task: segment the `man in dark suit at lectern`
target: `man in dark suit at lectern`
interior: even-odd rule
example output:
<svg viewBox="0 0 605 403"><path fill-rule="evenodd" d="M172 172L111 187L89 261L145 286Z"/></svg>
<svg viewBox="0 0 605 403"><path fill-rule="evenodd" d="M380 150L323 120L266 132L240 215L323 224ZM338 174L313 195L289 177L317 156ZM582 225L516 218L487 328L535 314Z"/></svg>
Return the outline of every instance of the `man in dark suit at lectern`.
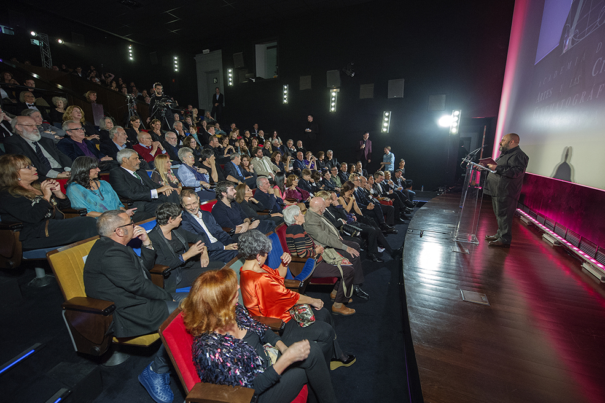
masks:
<svg viewBox="0 0 605 403"><path fill-rule="evenodd" d="M520 139L518 135L514 133L509 133L504 136L500 143L500 148L501 154L496 161L496 164L486 164L488 168L496 172L488 175L485 184L485 193L492 196L492 201L493 209L497 219L498 225L498 232L494 235L489 235L484 238L489 242L489 246L504 247L510 247L512 240L512 222L523 183L523 179L528 163L529 157L520 149L519 144Z"/></svg>

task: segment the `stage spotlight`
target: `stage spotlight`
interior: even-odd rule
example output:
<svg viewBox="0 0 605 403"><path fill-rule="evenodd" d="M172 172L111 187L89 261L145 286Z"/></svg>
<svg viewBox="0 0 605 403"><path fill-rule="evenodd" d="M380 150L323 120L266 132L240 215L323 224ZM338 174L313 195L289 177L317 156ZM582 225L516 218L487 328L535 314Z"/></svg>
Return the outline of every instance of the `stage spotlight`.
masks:
<svg viewBox="0 0 605 403"><path fill-rule="evenodd" d="M445 128L451 126L452 118L452 116L448 115L443 115L438 121L438 125Z"/></svg>
<svg viewBox="0 0 605 403"><path fill-rule="evenodd" d="M458 134L459 130L461 111L457 110L452 111L450 129L450 134L454 135Z"/></svg>
<svg viewBox="0 0 605 403"><path fill-rule="evenodd" d="M285 84L287 85L283 85L283 104L287 104L288 102L289 89L289 85Z"/></svg>
<svg viewBox="0 0 605 403"><path fill-rule="evenodd" d="M57 41L59 44L63 44L64 42L62 39L58 39Z"/></svg>
<svg viewBox="0 0 605 403"><path fill-rule="evenodd" d="M336 112L337 101L337 97L339 90L340 89L334 89L330 90L330 112Z"/></svg>
<svg viewBox="0 0 605 403"><path fill-rule="evenodd" d="M383 133L388 133L390 129L390 125L391 115L390 111L384 111L383 114L382 124L381 131Z"/></svg>
<svg viewBox="0 0 605 403"><path fill-rule="evenodd" d="M178 57L176 56L174 56L174 71L177 72L178 72Z"/></svg>
<svg viewBox="0 0 605 403"><path fill-rule="evenodd" d="M35 36L34 37L38 34L34 31L32 31L30 32L31 36Z"/></svg>
<svg viewBox="0 0 605 403"><path fill-rule="evenodd" d="M233 86L234 83L233 78L233 71L232 69L228 69L228 86Z"/></svg>

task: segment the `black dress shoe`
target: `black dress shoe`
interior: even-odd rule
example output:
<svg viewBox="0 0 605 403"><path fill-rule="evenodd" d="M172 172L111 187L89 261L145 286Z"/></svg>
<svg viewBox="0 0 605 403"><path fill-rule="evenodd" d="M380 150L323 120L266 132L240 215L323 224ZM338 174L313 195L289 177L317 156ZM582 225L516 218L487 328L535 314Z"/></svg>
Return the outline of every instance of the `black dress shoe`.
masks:
<svg viewBox="0 0 605 403"><path fill-rule="evenodd" d="M368 301L370 298L369 294L368 294L359 287L361 286L355 285L354 288L354 292L356 296L366 301Z"/></svg>
<svg viewBox="0 0 605 403"><path fill-rule="evenodd" d="M495 247L497 247L510 248L510 244L505 243L500 240L495 240L497 241L492 241L488 243L488 246Z"/></svg>
<svg viewBox="0 0 605 403"><path fill-rule="evenodd" d="M403 251L403 247L400 248L391 252L391 257L395 260L402 257Z"/></svg>
<svg viewBox="0 0 605 403"><path fill-rule="evenodd" d="M373 262L382 263L385 261L374 255L368 255L367 258L368 260L372 260Z"/></svg>
<svg viewBox="0 0 605 403"><path fill-rule="evenodd" d="M387 233L390 234L398 234L398 230L394 229L389 229Z"/></svg>
<svg viewBox="0 0 605 403"><path fill-rule="evenodd" d="M495 241L499 239L498 235L486 235L485 238L485 240L490 241Z"/></svg>
<svg viewBox="0 0 605 403"><path fill-rule="evenodd" d="M336 360L332 360L330 363L330 370L334 370L342 366L347 367L351 366L352 365L356 362L356 358L355 356L351 354L347 354L346 357L341 357L340 359Z"/></svg>

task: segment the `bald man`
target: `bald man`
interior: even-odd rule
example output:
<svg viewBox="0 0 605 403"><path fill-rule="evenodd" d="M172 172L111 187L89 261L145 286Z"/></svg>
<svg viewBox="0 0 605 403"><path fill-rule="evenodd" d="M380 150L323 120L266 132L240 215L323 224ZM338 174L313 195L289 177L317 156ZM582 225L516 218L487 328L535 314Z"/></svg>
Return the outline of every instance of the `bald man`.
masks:
<svg viewBox="0 0 605 403"><path fill-rule="evenodd" d="M489 246L498 247L510 247L512 240L512 222L523 183L523 179L528 163L529 158L519 147L520 137L514 133L509 133L504 136L500 143L500 155L496 161L497 164L488 164L488 168L496 172L488 175L484 189L485 193L492 196L492 201L493 209L497 219L498 227L498 232L494 235L489 235L484 238L489 242Z"/></svg>

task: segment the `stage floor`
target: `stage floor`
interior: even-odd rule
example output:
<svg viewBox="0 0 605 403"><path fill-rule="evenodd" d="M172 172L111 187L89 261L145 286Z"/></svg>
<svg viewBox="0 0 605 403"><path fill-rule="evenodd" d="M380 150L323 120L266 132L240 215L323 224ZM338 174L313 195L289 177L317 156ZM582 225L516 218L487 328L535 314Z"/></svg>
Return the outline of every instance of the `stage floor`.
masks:
<svg viewBox="0 0 605 403"><path fill-rule="evenodd" d="M456 224L460 194L446 194L433 199L416 212L409 226L404 248L403 273L411 333L424 402L605 402L605 293L603 288L581 271L580 262L558 248L553 248L543 241L539 231L523 226L518 218L514 219L513 242L511 249L488 248L484 235L496 233L497 227L489 198L483 202L478 234L480 245L462 244L470 254L453 253L449 234ZM484 293L490 302L488 306L462 301L460 289Z"/></svg>

